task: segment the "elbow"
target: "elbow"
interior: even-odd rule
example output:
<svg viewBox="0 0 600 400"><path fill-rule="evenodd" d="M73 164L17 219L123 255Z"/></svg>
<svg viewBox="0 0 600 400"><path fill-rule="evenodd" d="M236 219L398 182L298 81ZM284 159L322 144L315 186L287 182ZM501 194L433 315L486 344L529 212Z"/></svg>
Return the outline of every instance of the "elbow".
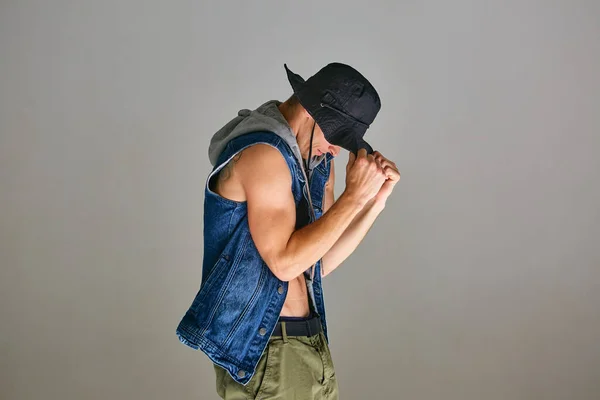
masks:
<svg viewBox="0 0 600 400"><path fill-rule="evenodd" d="M275 259L265 260L265 263L274 276L280 280L284 282L288 282L292 280L296 277L293 271L297 271L297 268L294 268L293 264L281 258L277 258Z"/></svg>
<svg viewBox="0 0 600 400"><path fill-rule="evenodd" d="M274 271L274 275L281 281L284 282L288 282L292 280L293 278L289 275L281 272L275 273Z"/></svg>
<svg viewBox="0 0 600 400"><path fill-rule="evenodd" d="M268 267L275 277L284 282L288 282L293 279L287 268L283 268L279 266L279 267L274 264L270 263L272 264L267 263Z"/></svg>

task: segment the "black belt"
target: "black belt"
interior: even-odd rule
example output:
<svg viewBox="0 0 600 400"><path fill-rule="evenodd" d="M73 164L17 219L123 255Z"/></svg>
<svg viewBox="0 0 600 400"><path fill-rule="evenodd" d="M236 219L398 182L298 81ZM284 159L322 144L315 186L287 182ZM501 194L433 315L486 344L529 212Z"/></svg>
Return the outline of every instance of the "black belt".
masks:
<svg viewBox="0 0 600 400"><path fill-rule="evenodd" d="M285 323L286 335L291 336L312 336L317 334L322 331L322 327L319 315L316 315L311 318L306 320L292 321L288 321L284 320ZM281 320L278 321L272 334L272 336L283 336L282 331Z"/></svg>

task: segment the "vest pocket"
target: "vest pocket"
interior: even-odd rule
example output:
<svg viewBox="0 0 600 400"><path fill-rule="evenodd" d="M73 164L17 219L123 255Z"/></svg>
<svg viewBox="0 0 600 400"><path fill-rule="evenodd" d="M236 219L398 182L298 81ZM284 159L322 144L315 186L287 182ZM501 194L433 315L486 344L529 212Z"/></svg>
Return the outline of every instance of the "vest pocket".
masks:
<svg viewBox="0 0 600 400"><path fill-rule="evenodd" d="M203 278L199 291L197 294L191 307L192 311L197 314L207 296L214 296L215 283L219 281L219 277L228 268L224 268L229 262L231 258L228 254L223 253L219 257L205 278ZM219 289L217 285L217 290Z"/></svg>
<svg viewBox="0 0 600 400"><path fill-rule="evenodd" d="M262 268L260 268L260 274L251 296L249 298L245 303L243 308L236 319L223 343L224 346L229 346L234 337L239 337L239 329L243 329L247 332L241 335L245 337L250 337L251 331L253 323L256 319L257 314L256 309L257 302L265 283L268 270L266 263L262 262Z"/></svg>
<svg viewBox="0 0 600 400"><path fill-rule="evenodd" d="M268 305L266 294L262 292L267 276L267 269L254 246L250 235L248 231L242 236L237 238L228 245L231 249L226 248L225 252L231 253L231 260L217 266L215 272L206 280L206 289L202 289L198 300L201 305L198 309L196 316L197 320L201 322L202 329L200 334L208 338L223 351L235 351L228 348L229 344L237 349L240 344L239 337L249 338L255 335L259 335L258 328L254 326L260 322L256 318L263 314Z"/></svg>
<svg viewBox="0 0 600 400"><path fill-rule="evenodd" d="M202 279L203 282L207 282L215 272L219 269L221 265L230 260L230 256L226 254L221 254L218 258L217 260L204 279Z"/></svg>

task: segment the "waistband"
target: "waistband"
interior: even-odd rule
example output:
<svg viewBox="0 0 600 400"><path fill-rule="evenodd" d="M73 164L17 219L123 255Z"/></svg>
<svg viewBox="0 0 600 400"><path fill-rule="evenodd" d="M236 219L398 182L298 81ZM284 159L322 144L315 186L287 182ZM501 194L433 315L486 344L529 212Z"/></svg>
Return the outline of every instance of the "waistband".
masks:
<svg viewBox="0 0 600 400"><path fill-rule="evenodd" d="M283 336L283 330L285 329L286 336L307 336L309 337L318 334L322 331L322 327L319 314L313 311L308 317L296 317L280 316L278 321L272 334L272 336Z"/></svg>

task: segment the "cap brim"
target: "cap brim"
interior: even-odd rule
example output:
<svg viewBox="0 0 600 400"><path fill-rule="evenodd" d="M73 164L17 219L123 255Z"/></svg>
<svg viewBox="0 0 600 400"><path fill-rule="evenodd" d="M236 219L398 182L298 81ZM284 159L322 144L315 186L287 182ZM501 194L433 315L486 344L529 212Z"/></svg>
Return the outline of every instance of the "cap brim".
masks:
<svg viewBox="0 0 600 400"><path fill-rule="evenodd" d="M347 136L345 137L338 137L329 141L331 144L339 146L355 154L356 155L360 149L365 148L368 154L373 154L374 150L371 145L362 138L353 136Z"/></svg>
<svg viewBox="0 0 600 400"><path fill-rule="evenodd" d="M365 127L342 117L337 113L326 107L317 108L311 115L322 130L326 140L332 144L343 148L356 154L360 148L365 148L368 154L372 154L374 150L363 138L366 132ZM314 108L309 105L309 109Z"/></svg>

